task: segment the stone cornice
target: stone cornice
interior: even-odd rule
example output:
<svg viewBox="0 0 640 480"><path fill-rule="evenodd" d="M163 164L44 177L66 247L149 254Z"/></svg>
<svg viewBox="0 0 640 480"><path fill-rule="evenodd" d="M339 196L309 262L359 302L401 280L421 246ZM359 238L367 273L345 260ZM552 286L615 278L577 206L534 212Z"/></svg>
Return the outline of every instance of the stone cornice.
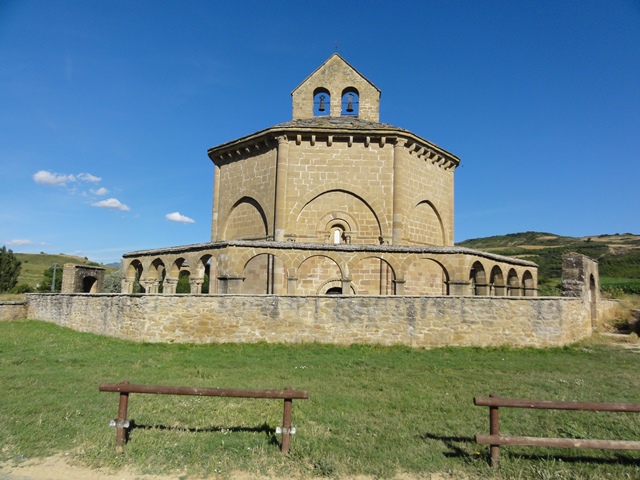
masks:
<svg viewBox="0 0 640 480"><path fill-rule="evenodd" d="M130 252L123 255L125 259L146 256L187 253L211 249L218 249L231 247L252 248L267 248L279 250L355 252L384 253L407 253L453 255L471 255L520 266L528 266L537 268L537 264L533 262L462 247L455 247L423 246L343 244L317 243L260 241L251 241L235 240L203 243L149 250Z"/></svg>
<svg viewBox="0 0 640 480"><path fill-rule="evenodd" d="M350 147L355 143L362 143L366 147L373 143L378 144L382 147L388 143L394 143L399 139L406 141L406 147L411 155L415 155L424 160L441 167L446 170L457 168L460 162L459 158L436 145L406 130L385 124L375 123L354 126L347 122L343 124L327 125L295 125L283 124L268 128L212 148L208 150L208 156L217 165L231 161L241 160L255 152L275 148L279 137L284 136L290 141L299 145L304 141L314 145L318 143L326 143L329 147L334 143L341 142L346 143Z"/></svg>

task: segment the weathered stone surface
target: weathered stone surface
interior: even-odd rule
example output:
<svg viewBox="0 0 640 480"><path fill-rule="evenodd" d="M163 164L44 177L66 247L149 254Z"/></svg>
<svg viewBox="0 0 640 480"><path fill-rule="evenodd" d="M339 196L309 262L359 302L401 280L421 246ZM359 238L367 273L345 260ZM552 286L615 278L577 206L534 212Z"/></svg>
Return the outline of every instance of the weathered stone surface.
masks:
<svg viewBox="0 0 640 480"><path fill-rule="evenodd" d="M0 321L5 320L10 320L23 319L27 317L27 307L26 302L0 302Z"/></svg>
<svg viewBox="0 0 640 480"><path fill-rule="evenodd" d="M105 269L101 267L68 263L64 265L61 290L62 293L100 293L102 292L105 273Z"/></svg>
<svg viewBox="0 0 640 480"><path fill-rule="evenodd" d="M292 343L315 342L347 345L357 343L390 345L401 344L416 347L432 347L448 345L481 346L513 345L545 347L572 343L592 333L589 312L580 298L530 298L355 296L313 296L217 295L203 296L181 295L68 294L52 295L28 294L28 317L51 322L80 331L97 333L135 341L205 343L246 342Z"/></svg>

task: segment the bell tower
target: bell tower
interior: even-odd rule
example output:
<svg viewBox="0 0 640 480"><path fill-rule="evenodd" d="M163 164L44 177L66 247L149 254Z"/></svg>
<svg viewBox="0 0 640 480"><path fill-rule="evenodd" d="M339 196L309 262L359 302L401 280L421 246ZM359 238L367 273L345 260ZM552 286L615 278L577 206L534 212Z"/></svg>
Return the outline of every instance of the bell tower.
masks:
<svg viewBox="0 0 640 480"><path fill-rule="evenodd" d="M359 119L374 122L379 122L379 111L381 91L372 83L349 64L339 55L339 54L335 53L300 84L292 93L293 120L323 117L355 117Z"/></svg>

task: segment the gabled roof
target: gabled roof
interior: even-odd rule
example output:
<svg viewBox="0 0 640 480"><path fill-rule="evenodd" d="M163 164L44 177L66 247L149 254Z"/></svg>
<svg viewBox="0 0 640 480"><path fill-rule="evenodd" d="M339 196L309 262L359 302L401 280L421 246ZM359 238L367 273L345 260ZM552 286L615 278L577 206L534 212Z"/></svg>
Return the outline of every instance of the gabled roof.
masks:
<svg viewBox="0 0 640 480"><path fill-rule="evenodd" d="M318 72L322 70L335 56L346 66L355 72L359 76L368 83L379 92L381 92L381 90L351 65L342 57L338 53L334 53L321 65L303 80L291 93L292 95L305 83L313 76Z"/></svg>

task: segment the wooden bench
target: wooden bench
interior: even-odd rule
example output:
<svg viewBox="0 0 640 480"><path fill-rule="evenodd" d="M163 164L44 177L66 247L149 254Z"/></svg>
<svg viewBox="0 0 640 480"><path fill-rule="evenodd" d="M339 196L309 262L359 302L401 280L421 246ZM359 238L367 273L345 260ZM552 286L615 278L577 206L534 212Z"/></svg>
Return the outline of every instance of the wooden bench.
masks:
<svg viewBox="0 0 640 480"><path fill-rule="evenodd" d="M115 384L103 384L99 385L99 391L120 393L117 418L113 423L116 427L116 452L122 453L126 438L126 429L130 427L127 419L128 401L129 395L134 393L172 395L187 395L242 398L263 399L284 399L283 425L275 430L282 435L281 452L287 455L290 445L290 435L296 432L291 425L293 399L309 399L308 391L294 390L289 387L279 390L259 390L243 389L166 386L131 384L127 381Z"/></svg>
<svg viewBox="0 0 640 480"><path fill-rule="evenodd" d="M498 466L500 460L499 445L515 445L541 447L629 450L640 450L640 441L599 440L518 436L504 436L499 434L499 416L498 407L541 409L572 410L606 412L621 412L636 413L640 412L640 404L616 403L581 402L538 400L503 398L493 395L489 397L474 397L475 406L488 406L490 411L490 435L475 435L476 444L490 444L490 466Z"/></svg>

